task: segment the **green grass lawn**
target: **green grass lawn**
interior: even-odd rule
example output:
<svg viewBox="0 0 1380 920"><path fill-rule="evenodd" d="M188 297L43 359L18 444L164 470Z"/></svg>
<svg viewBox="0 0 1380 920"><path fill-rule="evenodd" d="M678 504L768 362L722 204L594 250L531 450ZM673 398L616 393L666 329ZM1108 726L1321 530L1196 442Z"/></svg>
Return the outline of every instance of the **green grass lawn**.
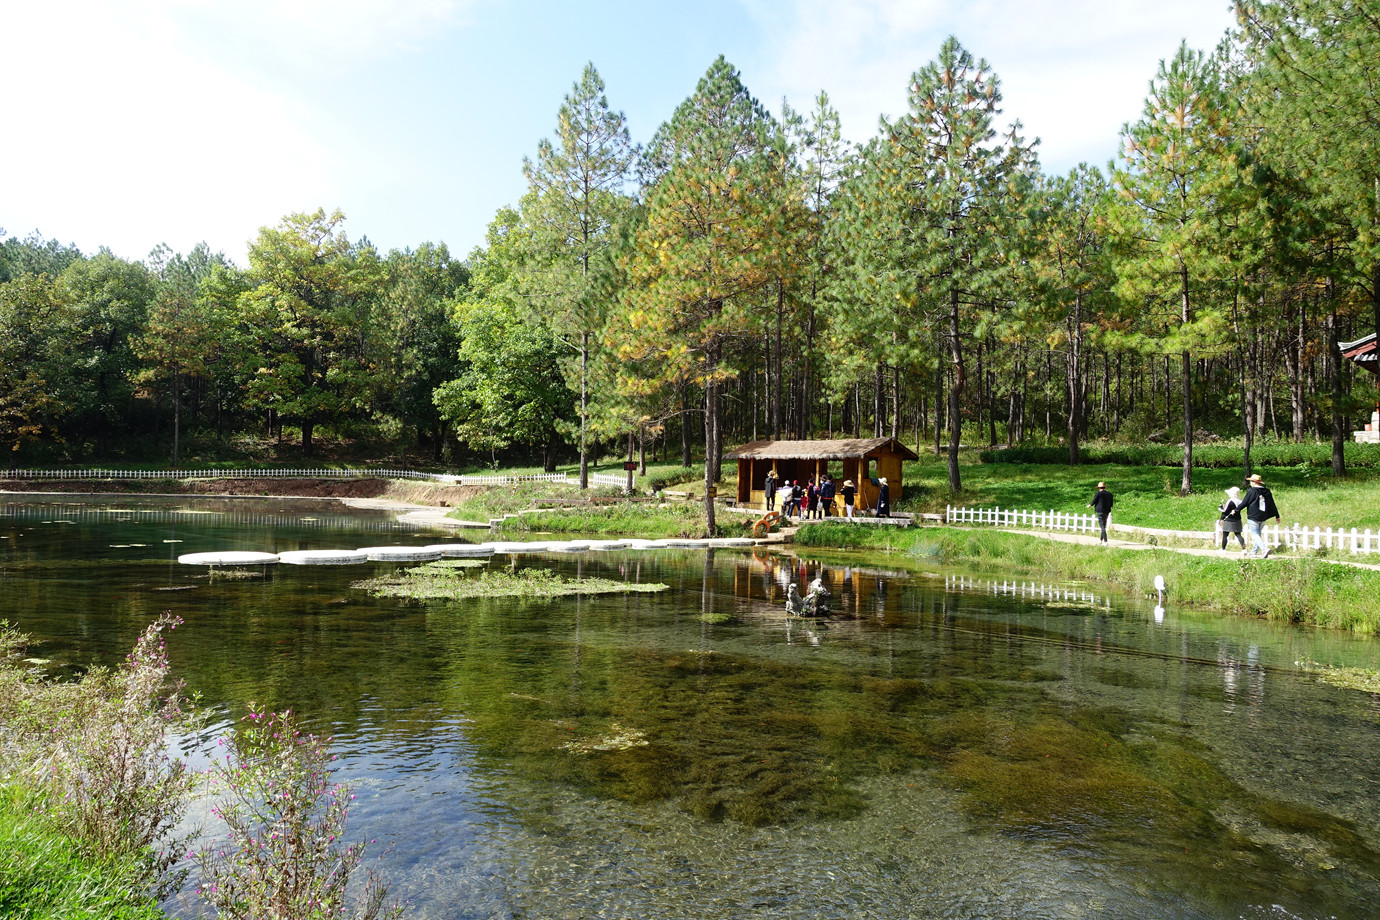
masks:
<svg viewBox="0 0 1380 920"><path fill-rule="evenodd" d="M139 890L138 868L101 865L84 856L75 843L52 828L35 808L35 800L15 787L0 787L0 916L20 920L162 920L165 916L150 896Z"/></svg>
<svg viewBox="0 0 1380 920"><path fill-rule="evenodd" d="M961 468L963 491L957 498L949 495L946 463L929 459L904 465L904 495L900 511L941 511L947 505L1084 512L1098 481L1106 481L1116 500L1113 521L1124 524L1168 529L1211 530L1226 487L1243 483L1241 470L1194 469L1192 495L1179 497L1180 472L1172 467L1095 465L1072 467L1053 465L964 463ZM1326 470L1270 467L1261 472L1274 494L1285 524L1300 523L1308 526L1380 530L1380 474L1370 470L1360 471L1343 480L1335 482Z"/></svg>

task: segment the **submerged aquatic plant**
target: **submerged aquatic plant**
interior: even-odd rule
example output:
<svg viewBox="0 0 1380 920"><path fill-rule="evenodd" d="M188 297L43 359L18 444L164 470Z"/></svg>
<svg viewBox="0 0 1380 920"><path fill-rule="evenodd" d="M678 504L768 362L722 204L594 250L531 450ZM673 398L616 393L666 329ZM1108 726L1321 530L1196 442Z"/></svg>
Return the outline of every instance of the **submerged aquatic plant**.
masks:
<svg viewBox="0 0 1380 920"><path fill-rule="evenodd" d="M1309 659L1301 659L1295 663L1299 669L1314 676L1321 681L1343 689L1349 689L1376 694L1380 694L1380 670L1358 667L1341 667L1328 665Z"/></svg>
<svg viewBox="0 0 1380 920"><path fill-rule="evenodd" d="M656 583L634 583L594 577L570 578L547 569L525 568L514 571L486 569L469 578L465 570L433 563L402 571L398 574L360 582L353 585L379 596L408 598L422 600L450 600L500 597L545 600L563 596L661 592L668 589L668 585Z"/></svg>

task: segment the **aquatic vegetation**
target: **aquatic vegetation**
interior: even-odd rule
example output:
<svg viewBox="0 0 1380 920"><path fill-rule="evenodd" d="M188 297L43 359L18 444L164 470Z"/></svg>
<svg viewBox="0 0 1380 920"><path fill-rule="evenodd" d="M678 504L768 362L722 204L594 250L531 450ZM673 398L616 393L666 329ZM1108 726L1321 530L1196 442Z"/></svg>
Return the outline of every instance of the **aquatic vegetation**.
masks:
<svg viewBox="0 0 1380 920"><path fill-rule="evenodd" d="M1380 670L1356 667L1339 667L1327 665L1308 659L1303 659L1296 662L1299 669L1315 676L1321 681L1340 688L1356 690L1380 695Z"/></svg>
<svg viewBox="0 0 1380 920"><path fill-rule="evenodd" d="M542 600L565 596L661 592L668 589L668 585L623 582L599 577L570 578L547 569L525 568L514 571L485 569L472 577L466 577L466 566L456 564L467 560L444 560L401 571L397 574L358 582L353 586L379 596L426 600L455 600L485 598L520 598Z"/></svg>

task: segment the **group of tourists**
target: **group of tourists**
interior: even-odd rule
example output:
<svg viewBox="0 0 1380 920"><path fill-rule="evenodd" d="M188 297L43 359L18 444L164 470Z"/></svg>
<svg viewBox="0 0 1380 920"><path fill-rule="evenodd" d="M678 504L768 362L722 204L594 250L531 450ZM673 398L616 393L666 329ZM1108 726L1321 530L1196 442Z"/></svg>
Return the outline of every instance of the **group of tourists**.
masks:
<svg viewBox="0 0 1380 920"><path fill-rule="evenodd" d="M859 490L851 479L845 479L840 488L828 474L822 474L811 480L780 480L777 470L773 469L766 474L764 485L765 506L767 511L775 511L778 491L782 498L781 514L783 518L820 519L839 515L835 505L836 496L842 498L845 519L853 519ZM877 516L890 516L889 487L885 477L875 481L879 490L876 506Z"/></svg>
<svg viewBox="0 0 1380 920"><path fill-rule="evenodd" d="M1234 486L1226 489L1227 500L1218 507L1221 532L1221 551L1226 553L1229 534L1235 534L1242 555L1264 558L1269 556L1271 551L1263 534L1264 525L1272 518L1278 523L1283 522L1270 489L1264 485L1261 475L1254 474L1246 479L1247 491L1242 497L1240 488ZM1248 548L1242 536L1242 524L1241 515L1244 510L1246 517L1246 524L1253 544Z"/></svg>
<svg viewBox="0 0 1380 920"><path fill-rule="evenodd" d="M1221 537L1220 552L1226 552L1229 536L1235 535L1242 555L1261 558L1269 557L1271 551L1263 532L1266 523L1273 518L1278 524L1282 519L1271 492L1259 474L1253 474L1244 481L1247 489L1244 495L1239 487L1233 486L1226 489L1227 498L1218 508ZM1109 517L1115 500L1104 482L1098 482L1093 498L1086 506L1094 509L1100 529L1100 543L1108 543L1107 529ZM1242 535L1244 513L1245 525L1251 537L1251 546L1248 547Z"/></svg>

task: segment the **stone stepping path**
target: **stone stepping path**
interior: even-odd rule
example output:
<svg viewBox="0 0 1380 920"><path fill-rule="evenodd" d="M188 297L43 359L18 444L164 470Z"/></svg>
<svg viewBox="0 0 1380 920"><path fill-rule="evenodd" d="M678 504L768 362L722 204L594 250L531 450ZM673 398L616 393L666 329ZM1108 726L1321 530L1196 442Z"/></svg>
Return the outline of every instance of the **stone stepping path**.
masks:
<svg viewBox="0 0 1380 920"><path fill-rule="evenodd" d="M673 538L657 539L593 540L432 544L424 546L384 546L349 549L290 551L276 554L257 552L206 552L187 554L178 557L178 563L211 567L257 565L280 563L298 565L342 565L361 564L369 561L410 562L430 561L445 558L486 557L493 555L519 555L600 552L615 550L697 549L749 547L764 541L733 537L707 539Z"/></svg>

